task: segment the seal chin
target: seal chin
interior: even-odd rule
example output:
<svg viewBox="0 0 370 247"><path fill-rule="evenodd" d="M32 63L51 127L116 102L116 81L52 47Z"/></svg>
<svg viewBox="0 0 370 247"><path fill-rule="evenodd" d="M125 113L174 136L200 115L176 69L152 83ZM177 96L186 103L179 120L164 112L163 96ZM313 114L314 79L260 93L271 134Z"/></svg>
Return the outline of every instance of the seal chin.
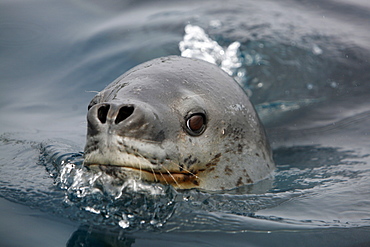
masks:
<svg viewBox="0 0 370 247"><path fill-rule="evenodd" d="M93 171L101 171L116 178L124 180L130 178L138 180L143 180L149 182L155 182L160 183L166 185L171 185L178 189L187 189L196 187L199 183L199 178L196 173L183 171L172 171L168 169L162 164L148 167L146 162L141 163L139 162L135 163L131 163L127 162L121 165L104 164L84 162L84 165L89 169Z"/></svg>
<svg viewBox="0 0 370 247"><path fill-rule="evenodd" d="M163 171L150 171L142 169L141 170L136 168L123 166L121 167L106 165L91 164L88 167L93 170L99 170L114 177L121 179L133 178L142 181L153 182L160 183L166 185L171 185L178 189L185 189L194 188L198 183L198 176L192 173L179 172Z"/></svg>

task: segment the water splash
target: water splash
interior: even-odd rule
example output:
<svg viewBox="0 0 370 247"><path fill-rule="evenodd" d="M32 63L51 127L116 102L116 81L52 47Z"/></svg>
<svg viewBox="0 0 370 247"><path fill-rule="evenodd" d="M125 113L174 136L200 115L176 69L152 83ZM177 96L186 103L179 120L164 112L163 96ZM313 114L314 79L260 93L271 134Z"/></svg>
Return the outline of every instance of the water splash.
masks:
<svg viewBox="0 0 370 247"><path fill-rule="evenodd" d="M250 86L247 82L247 67L256 64L269 63L264 61L261 55L255 52L253 56L247 51L240 52L240 48L241 44L237 41L231 43L228 47L224 48L218 44L218 42L212 39L206 34L205 30L198 26L189 24L185 26L185 33L183 39L179 44L179 48L183 57L195 58L203 60L216 65L222 69L231 76L240 84L248 96L251 97L254 89L260 89L265 86L262 82L254 83L252 79ZM256 105L256 109L263 122L268 124L278 117L283 118L285 113L295 111L323 100L323 98L309 98L292 101L285 101L281 100L270 102L266 102ZM218 20L213 20L210 25L215 28L217 28L222 25ZM316 54L321 54L322 50L317 45L313 47L313 52ZM312 90L313 85L307 85L307 89Z"/></svg>
<svg viewBox="0 0 370 247"><path fill-rule="evenodd" d="M243 59L239 50L241 44L237 41L231 43L228 47L224 48L215 41L210 38L201 27L188 24L185 28L185 34L182 41L179 44L179 48L181 52L181 56L185 57L194 58L200 59L219 66L222 69L236 80L239 84L243 85L245 81L246 70L242 67L243 63Z"/></svg>
<svg viewBox="0 0 370 247"><path fill-rule="evenodd" d="M91 171L83 165L83 153L72 153L65 147L57 144L42 146L40 162L46 167L49 174L53 177L55 185L64 192L64 203L67 207L78 209L68 217L90 225L100 226L102 225L119 227L128 231L161 229L170 230L186 227L191 222L197 222L202 216L202 222L199 228L212 229L214 217L212 212L218 212L249 217L255 211L290 199L292 195L288 193L282 197L269 194L263 198L256 194L244 195L246 191L255 192L262 187L270 187L258 185L258 189L253 189L254 185L247 186L239 189L244 191L230 191L226 194L212 194L195 190L176 191L172 186L145 182L132 179L122 181L102 172ZM238 221L232 221L228 227L236 228L243 220L239 219ZM241 195L234 198L235 193ZM166 225L171 218L171 224ZM262 194L267 190L263 189ZM185 222L181 215L185 217Z"/></svg>
<svg viewBox="0 0 370 247"><path fill-rule="evenodd" d="M83 153L71 153L62 146L50 145L43 147L41 158L49 173L53 175L56 186L64 192L64 204L70 208L77 208L69 217L90 225L118 227L126 231L149 230L161 229L161 231L186 230L215 230L214 226L215 222L219 222L220 226L218 230L223 231L227 230L240 231L250 228L249 223L265 225L264 227L270 227L277 223L282 224L286 227L318 227L348 226L367 223L357 219L350 223L343 223L333 222L324 215L309 221L296 218L281 217L273 211L283 205L301 201L312 197L321 191L322 187L326 191L336 190L337 186L350 186L352 177L360 178L364 176L358 169L362 166L350 161L358 156L348 152L342 152L337 150L314 147L278 150L278 156L277 162L281 165L273 181L267 181L220 193L211 193L194 190L177 191L169 186L130 179L122 181L101 172L92 172L82 165ZM298 159L291 156L306 154L317 156L299 164L290 164ZM340 157L336 159L321 160L325 157ZM306 202L308 208L312 206L309 202ZM357 173L350 172L353 168ZM264 220L259 223L258 219Z"/></svg>
<svg viewBox="0 0 370 247"><path fill-rule="evenodd" d="M60 147L53 145L48 145L42 148L42 162L46 167L49 173L53 176L56 186L65 192L64 202L66 206L76 208L75 214L70 217L95 226L103 225L118 226L125 229L154 229L163 226L172 215L175 208L176 191L172 187L159 184L148 184L144 182L131 179L123 181L102 172L91 171L83 165L83 153L72 153L60 152Z"/></svg>
<svg viewBox="0 0 370 247"><path fill-rule="evenodd" d="M131 180L121 181L103 173L89 171L83 164L83 153L74 153L77 148L66 141L49 142L45 144L23 142L4 136L0 146L5 157L9 148L18 153L17 162L4 163L7 173L1 172L0 195L17 202L27 202L27 205L48 211L90 226L115 228L130 232L141 230L150 231L154 230L167 231L179 230L194 231L237 231L252 230L257 226L268 230L276 224L285 228L315 227L348 227L369 225L369 215L366 210L369 204L366 196L368 184L369 166L362 162L365 157L359 157L353 152L336 149L313 146L290 148L275 150L275 159L278 165L278 169L273 180L264 184L259 183L220 193L211 193L194 190L175 191L171 186L159 184L149 184L141 181ZM39 158L39 163L30 166L30 157ZM360 203L354 207L351 199L355 198ZM24 178L24 171L32 175L28 180ZM357 195L352 197L356 189ZM331 203L330 208L325 203ZM30 144L33 148L27 149ZM50 177L44 176L49 173Z"/></svg>

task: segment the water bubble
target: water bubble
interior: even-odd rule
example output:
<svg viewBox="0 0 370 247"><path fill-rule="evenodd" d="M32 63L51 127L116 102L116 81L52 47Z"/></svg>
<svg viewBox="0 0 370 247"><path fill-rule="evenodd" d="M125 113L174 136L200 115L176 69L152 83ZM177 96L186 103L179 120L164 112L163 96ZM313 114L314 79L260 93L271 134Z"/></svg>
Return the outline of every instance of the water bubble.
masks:
<svg viewBox="0 0 370 247"><path fill-rule="evenodd" d="M222 47L215 41L210 38L201 27L188 24L185 28L185 34L182 41L179 44L179 48L181 52L181 56L200 59L219 66L222 69L231 76L233 76L236 81L243 84L244 80L239 76L244 76L245 78L245 72L241 72L243 73L238 75L238 71L242 69L242 58L239 49L241 44L238 42L234 42L229 45L226 49ZM217 26L221 25L220 21L216 20L212 22L212 26Z"/></svg>
<svg viewBox="0 0 370 247"><path fill-rule="evenodd" d="M85 210L89 212L91 212L95 214L100 214L101 213L100 210L95 209L92 207L87 206L86 208L85 206Z"/></svg>
<svg viewBox="0 0 370 247"><path fill-rule="evenodd" d="M313 55L314 54L316 55L320 55L324 52L323 51L318 45L314 44L312 48Z"/></svg>
<svg viewBox="0 0 370 247"><path fill-rule="evenodd" d="M334 81L332 81L332 83L331 81L329 85L331 86L329 87L336 88L338 87L338 83Z"/></svg>
<svg viewBox="0 0 370 247"><path fill-rule="evenodd" d="M219 20L211 20L209 24L212 28L220 28L222 26L222 22Z"/></svg>
<svg viewBox="0 0 370 247"><path fill-rule="evenodd" d="M238 70L237 75L237 76L242 78L245 77L246 73L246 71L244 70Z"/></svg>
<svg viewBox="0 0 370 247"><path fill-rule="evenodd" d="M121 228L125 229L129 227L130 226L129 222L125 220L120 220L122 221L118 221L120 222L118 223Z"/></svg>

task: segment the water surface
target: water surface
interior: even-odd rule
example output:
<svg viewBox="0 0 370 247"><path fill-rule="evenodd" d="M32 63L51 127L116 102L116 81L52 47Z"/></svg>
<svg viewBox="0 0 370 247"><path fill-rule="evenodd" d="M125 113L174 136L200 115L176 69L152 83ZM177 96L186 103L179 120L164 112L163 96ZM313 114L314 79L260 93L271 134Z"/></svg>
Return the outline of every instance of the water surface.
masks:
<svg viewBox="0 0 370 247"><path fill-rule="evenodd" d="M370 245L370 183L369 128L370 124L369 73L370 46L369 27L370 5L365 1L247 1L123 1L110 0L103 3L96 1L4 1L0 3L0 159L0 243L5 246L100 246L107 244L114 246L159 246L165 244L208 246L364 246ZM264 123L273 148L277 168L274 179L223 193L210 193L190 190L178 192L167 186L130 182L120 184L105 175L94 176L85 172L81 165L85 136L87 106L91 98L117 77L135 65L156 57L181 54L212 59L221 67L231 61L228 72L239 82L250 96ZM207 41L213 44L212 48L197 50L195 43ZM199 27L205 36L185 39L197 33L185 27ZM223 50L230 56L219 56L215 49ZM184 48L179 43L189 41Z"/></svg>

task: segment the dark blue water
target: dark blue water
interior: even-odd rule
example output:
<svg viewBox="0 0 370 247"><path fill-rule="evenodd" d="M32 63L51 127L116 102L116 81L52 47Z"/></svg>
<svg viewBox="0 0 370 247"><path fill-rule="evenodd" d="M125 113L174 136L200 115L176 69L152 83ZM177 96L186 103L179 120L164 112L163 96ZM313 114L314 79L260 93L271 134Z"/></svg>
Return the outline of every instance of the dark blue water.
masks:
<svg viewBox="0 0 370 247"><path fill-rule="evenodd" d="M96 1L12 1L2 0L0 7L0 246L161 246L165 245L190 246L370 246L370 97L370 4L363 0L289 1L124 1L110 0L103 3ZM190 190L179 192L167 186L132 183L119 184L104 176L94 177L86 173L81 165L86 128L85 117L89 100L113 80L133 66L153 58L169 55L182 55L178 44L185 39L185 27L189 24L202 28L209 39L225 50L236 40L240 45L235 56L240 64L232 73L249 94L265 125L273 148L277 169L274 179L224 193L214 194ZM210 55L210 50L202 50L202 57ZM190 54L196 54L195 46L190 46ZM222 57L218 61L219 66L226 58Z"/></svg>

